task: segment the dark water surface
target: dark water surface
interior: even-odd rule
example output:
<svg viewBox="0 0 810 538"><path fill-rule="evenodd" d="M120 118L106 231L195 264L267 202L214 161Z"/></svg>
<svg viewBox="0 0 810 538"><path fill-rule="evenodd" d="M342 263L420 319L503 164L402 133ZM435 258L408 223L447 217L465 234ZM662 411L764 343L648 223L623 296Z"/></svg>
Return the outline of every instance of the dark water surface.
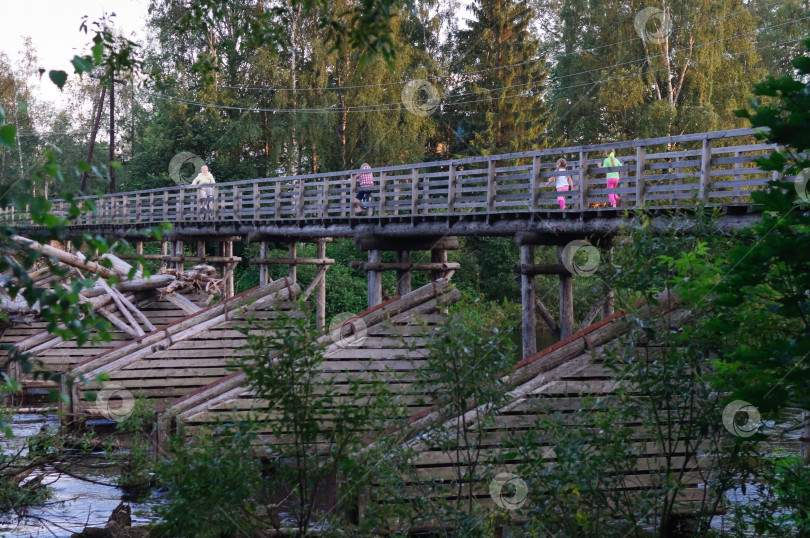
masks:
<svg viewBox="0 0 810 538"><path fill-rule="evenodd" d="M149 524L152 503L130 499L121 488L115 486L116 469L105 462L103 452L88 459L86 467L72 469L72 474L81 474L98 483L93 483L60 473L48 465L33 473L32 477L44 474L42 484L48 484L52 494L46 504L29 510L26 517L21 519L13 514L0 516L0 536L17 537L67 537L76 532L81 532L86 526L103 527L113 510L122 500L131 505L133 525ZM37 434L43 425L56 428L60 425L56 414L26 414L14 414L12 427L15 437L11 439L3 439L2 444L7 453L25 445L26 438Z"/></svg>

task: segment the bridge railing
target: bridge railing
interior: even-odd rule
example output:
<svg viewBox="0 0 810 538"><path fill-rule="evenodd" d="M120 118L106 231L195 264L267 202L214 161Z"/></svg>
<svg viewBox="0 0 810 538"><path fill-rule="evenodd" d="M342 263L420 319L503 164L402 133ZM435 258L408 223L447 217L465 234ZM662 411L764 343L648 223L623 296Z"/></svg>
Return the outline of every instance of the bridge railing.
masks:
<svg viewBox="0 0 810 538"><path fill-rule="evenodd" d="M773 151L775 146L756 142L750 128L605 144L569 147L474 158L371 168L374 179L368 213L377 218L405 218L430 214L452 216L465 213L561 212L609 205L610 193L621 195L623 208L646 204L655 207L675 207L694 199L711 204L751 202L750 193L765 186L775 175L757 168L756 159ZM216 184L212 219L219 221L285 221L357 219L355 199L359 186L352 171L247 180ZM199 221L200 216L197 187L172 187L86 198L98 209L79 218L77 224L108 224L149 225L165 222ZM572 176L574 189L565 193L566 210L559 209L554 181L547 187L544 183L560 174ZM7 208L0 216L5 224L30 224L27 209ZM621 167L601 168L606 148L615 148ZM608 190L605 178L606 172L621 172L618 188ZM54 211L61 214L69 210L65 201L54 200ZM556 171L556 161L561 157L568 159L568 171Z"/></svg>

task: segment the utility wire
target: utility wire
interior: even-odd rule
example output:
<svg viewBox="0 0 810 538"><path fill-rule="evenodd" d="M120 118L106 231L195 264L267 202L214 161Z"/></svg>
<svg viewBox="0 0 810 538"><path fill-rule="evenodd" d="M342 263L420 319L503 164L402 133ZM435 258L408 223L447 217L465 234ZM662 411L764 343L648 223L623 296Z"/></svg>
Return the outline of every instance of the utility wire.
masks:
<svg viewBox="0 0 810 538"><path fill-rule="evenodd" d="M220 88L235 89L250 91L264 91L268 92L277 91L338 91L382 87L407 84L415 79L404 80L382 83L345 86L338 87L334 86L313 88L268 87L256 86L219 85ZM544 62L546 58L537 58L531 60L456 74L460 76L467 76L497 70L507 69L533 63ZM554 58L559 58L585 52L592 52L606 48L636 41L642 39L639 37L596 47L577 50L565 53L553 54ZM692 23L670 28L670 32L677 29L701 26L751 11L751 9L742 9L735 12L711 19L693 24ZM440 80L450 78L446 75L426 75L425 80ZM780 0L772 3L753 7L757 10L779 4L784 4L784 0ZM762 30L777 26L771 26L756 30ZM804 20L803 18L788 22Z"/></svg>
<svg viewBox="0 0 810 538"><path fill-rule="evenodd" d="M333 106L322 108L299 108L295 109L250 107L221 105L165 95L147 91L146 93L158 99L207 108L248 112L295 113L309 113L378 112L401 111L401 107L416 104L412 102L383 103L372 105L360 105L352 107L339 107ZM445 107L451 107L460 105L487 102L524 96L526 94L516 94L483 99L455 101L448 100L465 95L478 95L518 87L525 87L540 83L540 79L526 83L453 96L441 104ZM804 37L745 50L734 53L724 54L701 60L691 61L686 64L680 64L649 71L648 73L654 73L691 65L695 65L719 59L735 57L739 55L775 47L804 40ZM554 88L555 91L578 88L598 83L622 80L639 76L639 72L631 74L590 82ZM549 81L557 80L552 77Z"/></svg>

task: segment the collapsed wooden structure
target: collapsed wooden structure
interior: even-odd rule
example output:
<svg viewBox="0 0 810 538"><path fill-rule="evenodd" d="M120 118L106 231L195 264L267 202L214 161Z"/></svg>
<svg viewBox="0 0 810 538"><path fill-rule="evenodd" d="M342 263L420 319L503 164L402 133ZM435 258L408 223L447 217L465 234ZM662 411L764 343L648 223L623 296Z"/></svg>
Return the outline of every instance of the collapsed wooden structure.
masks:
<svg viewBox="0 0 810 538"><path fill-rule="evenodd" d="M633 379L618 379L616 371L606 365L605 350L625 346L656 347L654 342L641 343L628 339L629 325L624 312L618 312L525 359L501 379L508 389L505 399L496 406L486 403L459 416L434 407L411 416L405 429L408 433L403 446L413 452L405 477L406 493L395 497L379 493L385 491L385 484L373 484L360 507L360 514L371 503L413 503L420 501L437 505L429 514L440 510L440 500L464 506L469 498L486 508L504 509L504 504L494 497L492 487L492 474L509 473L519 479L520 467L526 455L515 449L523 438L532 439L530 443L545 465L554 465L557 456L553 442L543 438L542 419L555 414L569 414L576 410L595 413L596 399L608 397L622 387L632 387ZM671 495L675 513L693 514L702 506L710 505L712 491L707 486L706 461L701 459L699 446L685 438L665 447L637 430L629 473L614 478L611 488L628 492L649 489ZM642 318L655 319L657 324L673 328L680 327L692 314L668 292L660 296L660 307L643 306L637 314ZM472 468L465 458L468 453L477 453L481 458L475 463L488 471L486 481L465 473ZM484 441L479 444L474 434L468 439L461 435L462 424L467 432L482 428ZM409 531L434 529L436 522L428 518ZM616 428L639 429L640 417L636 422L612 425ZM674 469L675 482L672 475L665 473L664 469ZM547 491L542 493L553 495L559 492Z"/></svg>
<svg viewBox="0 0 810 538"><path fill-rule="evenodd" d="M164 275L158 275L160 286L132 292L127 286L141 286L140 279L122 281L114 288L102 281L88 293L118 319L113 342L86 349L50 336L38 325L6 332L2 338L29 352L52 369L91 380L102 373L110 377L107 383L131 397L139 393L155 402L159 424L157 442L162 446L173 433L188 437L206 428L252 416L272 416L273 404L256 398L243 371L233 370L232 361L242 353L250 331L262 330L246 325L249 318L268 319L291 310L302 289L286 276L205 308L203 297L168 300L159 293L171 283ZM320 373L341 395L357 377L385 382L404 409L392 410L392 418L408 418L399 425L403 446L414 452L405 481L406 487L395 501L373 492L359 497L359 517L372 503L453 500L458 498L457 473L465 464L457 456L428 441L430 436L451 434L462 423L474 428L478 409L472 408L462 416L450 416L417 390L416 380L430 347L426 332L438 329L445 322L446 308L461 297L444 278L376 306L346 320L321 337L327 349ZM628 329L624 313L616 313L523 360L500 380L510 388L505 401L500 404L486 428L485 444L479 448L484 466L513 473L522 462L507 454L508 437L536 429L538 414L588 407L590 397L610 395L622 382L604 365L603 350L620 344ZM674 452L642 439L633 472L622 477L620 487L630 489L658 488L661 478L656 471L675 459L685 470L679 479L678 508L686 511L707 497L704 475L691 454L679 444ZM101 387L77 384L70 388L70 404L62 408L67 420L110 418L98 401L88 401L87 392ZM675 325L688 313L676 301L664 296L659 311L648 307L647 312ZM486 483L478 483L465 490L480 506L497 506ZM261 430L256 449L281 442L269 428ZM141 311L142 318L114 299L120 294ZM554 446L540 446L550 466L555 462ZM135 319L142 332L134 335L120 327ZM419 527L429 529L433 523L426 518ZM372 428L367 433L370 440L380 433Z"/></svg>

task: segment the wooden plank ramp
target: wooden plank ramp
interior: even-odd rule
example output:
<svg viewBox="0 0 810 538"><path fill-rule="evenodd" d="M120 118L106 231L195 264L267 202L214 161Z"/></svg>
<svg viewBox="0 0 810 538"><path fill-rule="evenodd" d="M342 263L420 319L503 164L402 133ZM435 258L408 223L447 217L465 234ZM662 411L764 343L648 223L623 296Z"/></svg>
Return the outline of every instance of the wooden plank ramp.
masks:
<svg viewBox="0 0 810 538"><path fill-rule="evenodd" d="M301 292L300 287L289 279L283 278L266 285L257 287L190 315L185 315L137 339L95 355L77 364L70 372L74 376L82 375L90 381L103 373L109 377L106 385L125 390L133 397L141 393L153 401L159 410L173 400L229 374L229 365L247 340L247 336L238 330L246 326L248 318L274 316L280 311L290 311L293 307L293 301ZM71 389L70 417L100 418L105 415L96 403L87 400L87 391L96 391L100 388L92 384L76 384Z"/></svg>
<svg viewBox="0 0 810 538"><path fill-rule="evenodd" d="M403 296L394 298L344 321L318 340L327 344L324 363L320 367L322 380L330 382L330 389L336 389L335 397L340 398L344 388L347 392L354 380L363 379L383 381L402 403L413 413L427 408L423 397L413 391L414 369L419 368L427 351L423 331L433 329L443 321L442 309L460 299L460 291L451 288L447 280L439 279ZM243 418L249 413L272 417L273 409L272 403L256 398L247 384L247 378L243 372L235 372L176 401L165 410L164 417L171 417L173 424L166 423L163 438L172 430L190 436L200 428ZM272 441L276 443L285 441L271 438L269 431L262 430L256 447L259 451L263 442Z"/></svg>
<svg viewBox="0 0 810 538"><path fill-rule="evenodd" d="M441 510L438 501L455 502L473 497L475 502L484 507L497 509L490 493L491 476L483 481L464 460L467 454L477 454L478 474L483 468L493 475L500 472L519 473L521 464L527 463L520 451L515 449L515 440L525 437L534 440L530 443L544 466L554 466L557 458L553 441L544 440L541 420L549 415L563 416L574 411L595 412L595 399L607 396L620 387L633 388L633 379L617 379L614 371L605 365L604 352L607 347L623 345L628 328L624 313L619 312L525 359L500 380L510 388L504 401L496 408L486 404L457 417L435 406L410 416L403 446L411 456L402 479L402 488L391 498L384 484L372 483L359 508L360 516L372 503L395 504L434 504L434 510ZM691 513L696 505L706 500L711 492L704 487L706 480L701 464L695 457L695 446L683 440L665 447L644 432L640 420L615 426L633 429L631 437L633 452L621 476L605 476L605 488L617 491L659 490L669 477L662 471L668 466L680 472L677 485L683 489L675 497L676 512ZM679 327L691 314L670 294L661 294L658 307L642 306L638 315L656 317L662 325ZM463 425L464 430L482 432L481 439L473 434L474 446L467 446L459 432ZM427 518L407 531L436 529L436 522ZM555 495L554 491L531 492L536 495ZM598 427L592 433L599 436Z"/></svg>

